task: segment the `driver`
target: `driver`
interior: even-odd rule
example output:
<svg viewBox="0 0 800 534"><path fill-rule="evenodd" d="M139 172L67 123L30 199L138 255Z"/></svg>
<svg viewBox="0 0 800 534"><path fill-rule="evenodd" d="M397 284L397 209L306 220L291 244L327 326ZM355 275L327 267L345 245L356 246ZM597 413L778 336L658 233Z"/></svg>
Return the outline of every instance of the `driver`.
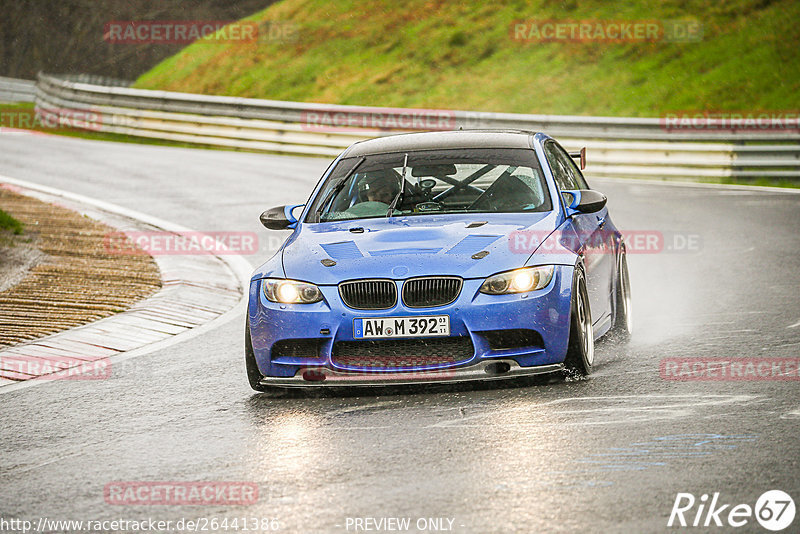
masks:
<svg viewBox="0 0 800 534"><path fill-rule="evenodd" d="M380 202L389 206L400 191L400 185L397 177L393 175L390 171L380 171L368 174L362 181L359 187L362 194L362 198L366 198L367 201L376 202Z"/></svg>

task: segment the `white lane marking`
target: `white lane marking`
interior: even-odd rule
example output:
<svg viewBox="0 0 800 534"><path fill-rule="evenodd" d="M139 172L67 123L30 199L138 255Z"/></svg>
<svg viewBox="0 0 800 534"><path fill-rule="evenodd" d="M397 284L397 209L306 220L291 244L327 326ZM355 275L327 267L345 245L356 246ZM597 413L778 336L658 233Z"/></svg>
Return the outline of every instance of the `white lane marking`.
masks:
<svg viewBox="0 0 800 534"><path fill-rule="evenodd" d="M348 414L380 407L399 404L403 402L402 400L392 400L388 401L381 401L364 405L354 406L342 408L327 412L323 412L323 415L327 417Z"/></svg>
<svg viewBox="0 0 800 534"><path fill-rule="evenodd" d="M478 419L492 418L492 426L521 427L603 425L642 422L663 419L674 419L694 415L701 408L734 404L739 406L757 399L757 396L745 395L711 395L693 394L691 395L644 395L597 397L586 397L559 399L543 403L505 409L499 408L483 413L433 423L425 428L444 428L484 426ZM538 420L528 420L528 415L542 415L594 416L600 414L617 417L613 418L598 417L593 419L553 422ZM569 403L590 403L595 401L617 403L598 407L567 409L557 409L562 405ZM636 401L650 402L655 401L652 405L635 405ZM509 416L517 416L513 420ZM546 409L553 407L557 410ZM468 423L475 420L474 424Z"/></svg>
<svg viewBox="0 0 800 534"><path fill-rule="evenodd" d="M49 460L42 463L16 468L12 468L15 475L27 472L59 462L75 456L82 456L86 455L86 451L87 445L81 445L76 451L56 455Z"/></svg>
<svg viewBox="0 0 800 534"><path fill-rule="evenodd" d="M790 343L784 343L776 345L773 347L763 347L762 350L771 350L777 347L785 347L797 345L800 345L800 342L794 342Z"/></svg>
<svg viewBox="0 0 800 534"><path fill-rule="evenodd" d="M107 358L112 364L148 354L197 337L226 324L232 320L240 317L246 310L251 274L254 269L243 256L223 254L217 257L230 268L242 286L242 296L237 304L223 314L197 328L193 328L160 341ZM115 214L142 222L170 232L179 233L193 232L189 228L133 210L103 201L35 183L0 175L0 182L7 183L61 197ZM46 380L30 380L0 387L0 395L41 384L55 382Z"/></svg>
<svg viewBox="0 0 800 534"><path fill-rule="evenodd" d="M800 407L799 407L794 410L788 412L780 416L781 419L800 419Z"/></svg>
<svg viewBox="0 0 800 534"><path fill-rule="evenodd" d="M786 327L788 328L786 329L795 328L799 326L800 326L800 320L795 323Z"/></svg>
<svg viewBox="0 0 800 534"><path fill-rule="evenodd" d="M459 414L458 418L448 419L425 425L415 418L415 428L442 429L483 428L488 424L480 419L491 419L491 427L509 429L522 429L561 428L567 426L591 426L639 423L690 417L701 418L713 418L713 415L701 415L708 408L718 406L734 406L738 409L734 415L741 417L740 407L746 404L756 404L769 401L761 396L745 395L716 395L688 394L684 395L641 395L598 397L585 397L558 399L542 403L506 408L495 406L488 408L483 412L472 415ZM346 426L332 423L320 426L327 431L376 431L388 429L396 429L399 425L366 425ZM608 401L608 405L597 407L558 409L559 405L591 403L597 401ZM656 405L635 405L636 401L646 402L656 400ZM535 419L529 416L539 416Z"/></svg>
<svg viewBox="0 0 800 534"><path fill-rule="evenodd" d="M757 332L757 330L751 329L742 329L740 330L727 330L729 331L721 330L725 333L723 335L713 336L703 336L702 341L707 341L719 339L729 339L731 334L738 333Z"/></svg>
<svg viewBox="0 0 800 534"><path fill-rule="evenodd" d="M636 370L620 371L613 371L605 372L601 371L597 372L593 372L591 376L592 379L613 377L617 377L622 375L633 374L646 374L644 373L654 374L654 375L659 373L659 367L653 367L655 368L640 369Z"/></svg>
<svg viewBox="0 0 800 534"><path fill-rule="evenodd" d="M656 322L660 323L664 320L656 317L646 317L636 320L644 324L650 324ZM736 324L736 321L704 321L701 326L710 325L723 325ZM679 323L671 323L671 326L678 327L695 327L699 325L696 323ZM664 317L670 317L668 316L661 316Z"/></svg>

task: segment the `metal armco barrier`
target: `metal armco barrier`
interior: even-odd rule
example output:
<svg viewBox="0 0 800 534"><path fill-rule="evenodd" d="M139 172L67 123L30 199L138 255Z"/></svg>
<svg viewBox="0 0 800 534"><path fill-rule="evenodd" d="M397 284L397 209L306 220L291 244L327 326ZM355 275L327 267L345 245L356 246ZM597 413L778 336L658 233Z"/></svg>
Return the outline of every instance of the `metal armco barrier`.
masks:
<svg viewBox="0 0 800 534"><path fill-rule="evenodd" d="M540 115L330 105L134 89L119 81L114 85L81 82L80 78L39 74L36 86L36 112L45 120L96 130L150 138L259 151L332 157L357 140L406 131L441 129L509 128L542 131L558 139L568 150L587 146L587 176L639 177L663 179L688 179L738 177L759 177L800 179L800 133L797 128L744 131L675 131L668 128L663 119Z"/></svg>
<svg viewBox="0 0 800 534"><path fill-rule="evenodd" d="M15 78L0 77L0 102L33 102L35 93L35 82L30 80L15 79Z"/></svg>

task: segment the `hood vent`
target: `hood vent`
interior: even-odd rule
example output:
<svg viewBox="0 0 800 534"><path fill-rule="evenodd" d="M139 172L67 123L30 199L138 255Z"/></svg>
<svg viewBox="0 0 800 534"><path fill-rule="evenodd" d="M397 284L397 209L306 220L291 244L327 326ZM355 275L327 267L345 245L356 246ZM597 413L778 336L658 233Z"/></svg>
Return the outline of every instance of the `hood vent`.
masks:
<svg viewBox="0 0 800 534"><path fill-rule="evenodd" d="M343 242L321 244L321 246L330 257L337 260L359 259L364 256L354 241L345 241Z"/></svg>
<svg viewBox="0 0 800 534"><path fill-rule="evenodd" d="M496 241L503 236L497 235L470 235L465 237L458 243L445 253L448 254L456 254L471 255L484 249Z"/></svg>

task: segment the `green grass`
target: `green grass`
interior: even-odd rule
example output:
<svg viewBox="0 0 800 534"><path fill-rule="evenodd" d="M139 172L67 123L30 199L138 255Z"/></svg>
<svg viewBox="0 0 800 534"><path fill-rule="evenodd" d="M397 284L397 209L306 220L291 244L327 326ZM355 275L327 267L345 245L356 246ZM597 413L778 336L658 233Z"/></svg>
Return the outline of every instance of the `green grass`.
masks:
<svg viewBox="0 0 800 534"><path fill-rule="evenodd" d="M769 110L794 112L800 104L800 3L790 0L732 0L725 3L695 0L648 1L632 4L599 0L552 2L453 3L436 0L411 0L401 3L386 0L325 2L321 0L284 0L248 18L263 24L273 21L297 25L297 40L236 44L195 43L141 76L134 86L144 88L286 100L363 105L582 115L657 116L670 112L706 110L725 111ZM582 43L578 42L525 43L511 39L514 20L655 20L694 19L703 25L703 38L695 42Z"/></svg>
<svg viewBox="0 0 800 534"><path fill-rule="evenodd" d="M24 227L22 223L1 209L0 210L0 230L9 231L16 235L20 235L23 233Z"/></svg>
<svg viewBox="0 0 800 534"><path fill-rule="evenodd" d="M800 181L787 178L758 177L756 178L725 178L720 181L713 181L709 183L717 183L737 185L764 186L768 187L791 188L800 188Z"/></svg>

